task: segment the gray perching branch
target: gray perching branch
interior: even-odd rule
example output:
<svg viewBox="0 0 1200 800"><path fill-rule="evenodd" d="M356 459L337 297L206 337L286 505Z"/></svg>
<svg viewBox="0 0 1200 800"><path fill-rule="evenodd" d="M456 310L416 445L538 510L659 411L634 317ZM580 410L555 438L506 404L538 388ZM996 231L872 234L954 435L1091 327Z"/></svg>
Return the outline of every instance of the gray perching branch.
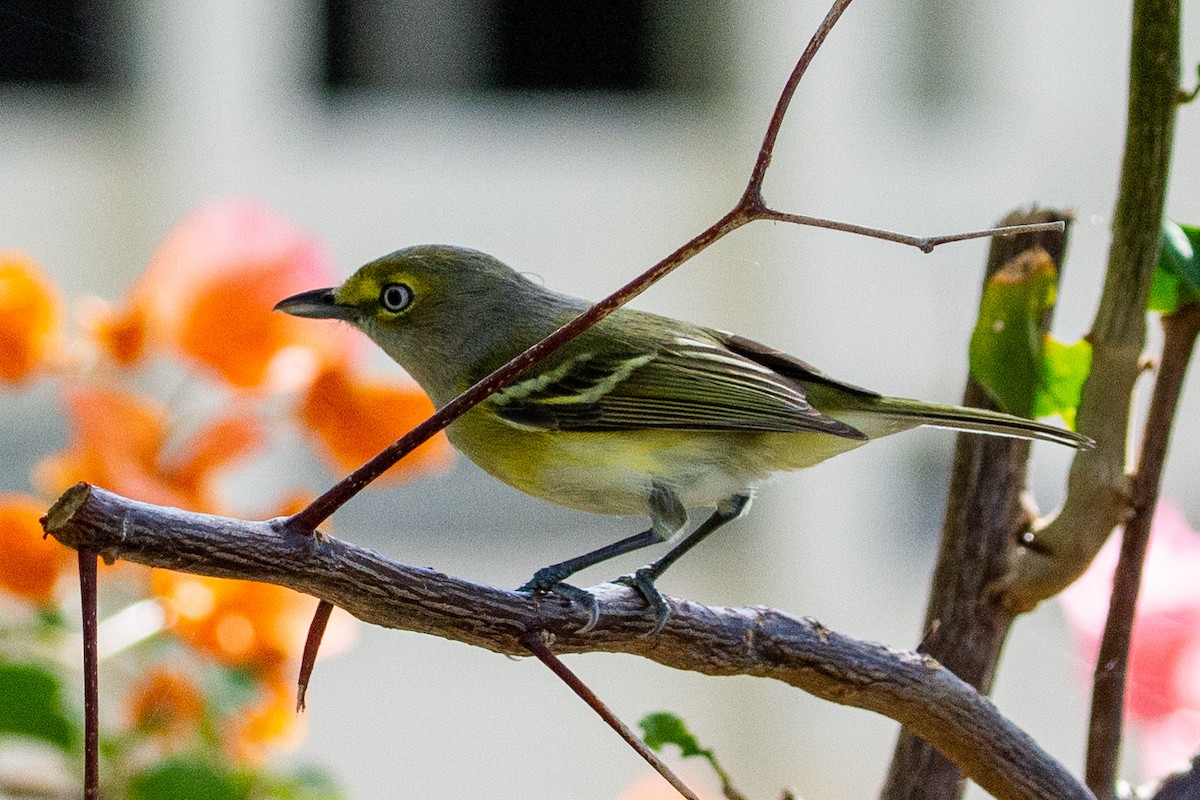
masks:
<svg viewBox="0 0 1200 800"><path fill-rule="evenodd" d="M69 547L90 549L108 560L123 559L151 566L211 576L270 582L324 599L370 624L431 634L514 656L529 655L519 639L530 631L544 630L555 652L619 652L641 656L671 667L713 675L751 675L779 680L827 700L877 712L897 720L933 744L984 789L1001 799L1092 798L1091 793L1019 728L1002 716L992 703L931 658L847 637L817 623L765 607L725 608L668 598L672 614L662 632L653 638L642 635L655 624L641 597L626 587L609 584L593 588L601 607L600 625L588 634L577 633L589 617L586 605L556 596L532 597L463 580L429 569L405 565L330 536L304 536L288 532L281 520L248 521L202 514L137 502L81 482L66 492L42 519L45 531Z"/></svg>

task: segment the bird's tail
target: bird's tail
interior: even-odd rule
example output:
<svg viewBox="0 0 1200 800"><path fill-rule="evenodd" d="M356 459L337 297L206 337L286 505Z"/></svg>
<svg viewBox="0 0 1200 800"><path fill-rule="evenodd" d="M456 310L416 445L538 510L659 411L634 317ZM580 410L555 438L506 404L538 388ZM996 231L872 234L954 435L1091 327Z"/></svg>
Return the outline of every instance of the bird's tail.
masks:
<svg viewBox="0 0 1200 800"><path fill-rule="evenodd" d="M1000 412L975 408L936 404L900 398L879 397L871 399L869 411L861 429L871 438L911 427L924 426L1058 443L1078 449L1088 449L1094 446L1094 440L1070 430ZM873 431L879 421L889 419L895 427L881 430ZM856 425L858 414L837 415L851 425Z"/></svg>

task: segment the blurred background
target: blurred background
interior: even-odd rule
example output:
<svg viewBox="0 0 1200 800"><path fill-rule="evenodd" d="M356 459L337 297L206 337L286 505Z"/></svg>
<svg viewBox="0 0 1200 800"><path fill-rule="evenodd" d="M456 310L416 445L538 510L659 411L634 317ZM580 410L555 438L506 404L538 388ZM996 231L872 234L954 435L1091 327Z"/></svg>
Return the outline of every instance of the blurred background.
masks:
<svg viewBox="0 0 1200 800"><path fill-rule="evenodd" d="M409 243L444 242L480 248L566 292L597 298L652 264L729 209L742 189L777 92L826 7L818 2L457 0L0 0L0 247L30 252L71 295L121 296L170 227L199 204L226 195L258 197L326 243L343 271ZM1100 291L1123 135L1129 8L1123 3L949 0L859 0L838 25L798 91L767 179L766 200L780 209L925 235L977 229L1031 202L1076 212L1055 330L1068 341L1086 333ZM309 735L296 757L321 762L357 797L618 797L647 768L542 667L436 639L363 626L355 649L319 665L309 699ZM759 224L729 236L637 300L635 306L729 329L796 354L840 378L889 393L953 403L960 395L986 242L947 245L926 256L912 248L815 229ZM663 591L707 603L774 606L856 636L908 649L918 644L954 436L918 430L763 486L752 512L670 570ZM629 656L587 655L567 660L627 722L660 708L680 713L752 797L773 797L786 784L810 798L873 795L885 774L897 725L867 712L835 706L770 681L681 674ZM503 486L460 458L449 473L358 498L334 518L336 534L400 559L495 585L517 586L538 568L636 531L640 520L596 518L555 508ZM1073 770L1081 764L1087 711L1080 663L1053 601L1015 625L994 691L999 707ZM25 490L30 464L65 438L50 387L2 397L0 490ZM1200 523L1195 477L1200 448L1200 378L1193 374L1181 410L1163 491ZM1169 216L1200 222L1200 120L1186 107L1180 115ZM1059 501L1068 452L1036 446L1034 490L1043 510ZM274 491L278 470L229 488L247 499ZM581 575L584 586L639 566L641 555ZM1185 85L1191 85L1200 44L1185 41ZM319 484L337 476L290 462L276 469L310 470Z"/></svg>

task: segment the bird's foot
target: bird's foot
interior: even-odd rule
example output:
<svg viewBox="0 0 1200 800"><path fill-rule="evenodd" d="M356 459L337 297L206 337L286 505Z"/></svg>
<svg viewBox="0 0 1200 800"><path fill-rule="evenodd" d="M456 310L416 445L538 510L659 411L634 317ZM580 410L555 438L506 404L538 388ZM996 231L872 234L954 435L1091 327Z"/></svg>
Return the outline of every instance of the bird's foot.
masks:
<svg viewBox="0 0 1200 800"><path fill-rule="evenodd" d="M588 610L588 621L579 629L577 633L589 633L598 623L600 615L599 602L592 593L584 589L563 582L564 575L560 575L558 571L553 566L539 569L532 578L515 591L533 595L542 594L556 594L574 603L578 602Z"/></svg>
<svg viewBox="0 0 1200 800"><path fill-rule="evenodd" d="M670 609L664 597L654 584L657 574L652 564L641 568L630 574L619 577L613 582L629 586L639 593L655 616L655 624L652 630L643 635L648 636L657 635L665 626L670 614Z"/></svg>

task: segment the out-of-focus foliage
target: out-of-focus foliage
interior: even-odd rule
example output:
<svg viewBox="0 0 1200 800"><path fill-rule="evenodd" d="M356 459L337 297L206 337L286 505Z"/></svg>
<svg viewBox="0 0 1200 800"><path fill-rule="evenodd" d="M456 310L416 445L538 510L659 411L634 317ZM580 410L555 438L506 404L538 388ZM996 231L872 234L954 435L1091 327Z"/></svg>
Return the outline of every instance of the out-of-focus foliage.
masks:
<svg viewBox="0 0 1200 800"><path fill-rule="evenodd" d="M1158 266L1153 277L1149 302L1149 310L1170 313L1184 306L1200 302L1200 227L1189 225L1181 225L1166 219L1163 224L1163 233Z"/></svg>

